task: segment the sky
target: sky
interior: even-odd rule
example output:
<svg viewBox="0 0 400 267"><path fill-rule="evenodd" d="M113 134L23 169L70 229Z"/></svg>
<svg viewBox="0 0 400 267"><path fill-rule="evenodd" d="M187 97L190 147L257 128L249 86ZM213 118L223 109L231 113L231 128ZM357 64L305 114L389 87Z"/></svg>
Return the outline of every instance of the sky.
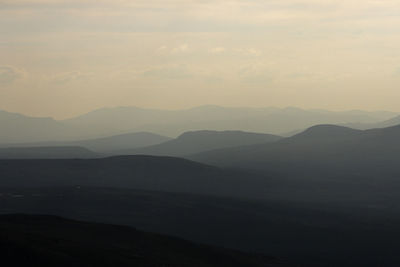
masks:
<svg viewBox="0 0 400 267"><path fill-rule="evenodd" d="M400 0L168 0L0 0L0 109L35 116L49 116L61 119L71 117L100 107L129 106L169 109L178 109L207 104L227 106L281 107L290 106L336 110L362 109L400 111Z"/></svg>

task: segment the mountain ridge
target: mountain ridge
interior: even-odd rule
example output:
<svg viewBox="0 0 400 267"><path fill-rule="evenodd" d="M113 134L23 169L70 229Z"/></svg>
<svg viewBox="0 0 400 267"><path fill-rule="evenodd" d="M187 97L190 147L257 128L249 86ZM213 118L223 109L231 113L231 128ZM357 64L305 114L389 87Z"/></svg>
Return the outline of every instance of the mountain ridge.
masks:
<svg viewBox="0 0 400 267"><path fill-rule="evenodd" d="M165 156L183 156L213 149L238 146L243 145L263 143L274 142L282 138L280 136L267 134L245 132L243 131L220 131L203 130L199 131L191 131L183 133L175 139L170 140L160 144L129 150L125 150L115 151L114 154L141 154Z"/></svg>

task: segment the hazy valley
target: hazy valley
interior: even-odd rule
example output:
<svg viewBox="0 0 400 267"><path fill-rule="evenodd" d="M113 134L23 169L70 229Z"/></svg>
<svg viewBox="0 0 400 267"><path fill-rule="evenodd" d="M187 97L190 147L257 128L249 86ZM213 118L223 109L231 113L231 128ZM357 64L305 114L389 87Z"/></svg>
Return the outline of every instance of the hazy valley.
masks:
<svg viewBox="0 0 400 267"><path fill-rule="evenodd" d="M0 148L0 186L1 214L50 214L78 220L127 225L142 230L175 236L204 244L266 255L264 259L243 254L241 258L232 258L230 252L221 250L227 261L238 262L237 266L293 266L389 266L399 263L394 237L400 234L398 223L400 216L399 202L400 178L400 125L362 130L339 126L344 121L376 120L382 115L356 112L354 116L318 111L321 120L334 116L339 125L325 124L315 125L289 137L241 130L192 130L190 124L177 138L165 137L157 133L141 132L72 141L52 141L9 143ZM20 246L20 242L42 262L54 261L66 264L72 259L52 257L54 246L46 247L49 253L37 254L33 241L20 239L18 232L11 232L13 245ZM38 233L38 240L59 237L68 227L69 221L59 221L61 229L45 233L25 225L20 228ZM187 266L214 266L213 255L208 263L198 258ZM238 117L235 111L218 108L221 117ZM84 239L68 240L87 248ZM105 120L97 125L105 130L111 121ZM69 257L77 257L73 250L65 250ZM53 223L55 218L44 217L46 223ZM123 131L117 124L112 127L113 131ZM290 121L282 121L282 125L292 125ZM380 125L388 125L384 117ZM28 130L32 125L20 125ZM270 115L265 115L265 121L269 121ZM31 220L42 220L39 216ZM176 258L181 262L183 255ZM107 256L113 258L114 252ZM346 115L346 119L337 119Z"/></svg>

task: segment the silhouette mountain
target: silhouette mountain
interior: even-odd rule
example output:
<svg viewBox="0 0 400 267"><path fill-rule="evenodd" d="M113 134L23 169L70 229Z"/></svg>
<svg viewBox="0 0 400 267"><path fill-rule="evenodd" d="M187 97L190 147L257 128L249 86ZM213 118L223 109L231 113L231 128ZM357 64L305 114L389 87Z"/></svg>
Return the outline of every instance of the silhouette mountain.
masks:
<svg viewBox="0 0 400 267"><path fill-rule="evenodd" d="M100 155L85 148L74 146L69 146L65 147L61 146L59 147L22 147L4 148L0 148L0 159L46 159L79 158L95 158Z"/></svg>
<svg viewBox="0 0 400 267"><path fill-rule="evenodd" d="M42 215L10 214L0 216L0 246L2 258L2 264L6 266L145 266L152 267L160 266L205 267L230 266L235 267L288 266L273 258L264 256L260 254L247 254L242 252L197 244L173 237L139 231L131 227L93 223L71 220L54 216Z"/></svg>
<svg viewBox="0 0 400 267"><path fill-rule="evenodd" d="M203 130L203 131L188 132L184 133L177 138L157 145L128 150L124 150L116 151L115 154L127 155L132 154L160 155L165 156L182 156L201 152L214 149L238 146L274 142L282 138L275 135L254 133L235 131L207 131Z"/></svg>
<svg viewBox="0 0 400 267"><path fill-rule="evenodd" d="M346 201L343 205L335 206L324 203L324 197L314 202L298 200L292 202L288 200L292 193L276 192L281 197L264 201L205 195L158 192L120 188L76 187L12 188L0 188L0 213L51 214L79 220L116 224L129 225L141 230L175 236L200 243L252 252L257 252L282 258L293 263L297 266L316 266L320 267L337 266L366 266L370 267L383 266L399 266L400 258L396 241L400 233L398 197L391 207L383 206L375 207L355 205ZM116 245L109 237L115 235L105 229L103 234L96 233L94 240L106 241ZM16 222L13 226L21 231L29 228ZM74 241L73 227L65 227L64 231L71 234ZM39 225L26 218L25 224L34 227ZM44 221L41 229L54 229ZM7 256L6 250L1 250L2 260ZM5 233L14 231L3 231L0 225L0 236ZM127 234L134 245L136 240ZM276 187L265 195L271 195ZM312 187L309 192L317 190ZM114 249L122 247L117 245ZM27 234L27 238L33 237Z"/></svg>
<svg viewBox="0 0 400 267"><path fill-rule="evenodd" d="M61 146L78 146L86 148L93 151L98 152L104 153L119 150L126 149L130 149L158 144L172 139L170 138L152 133L142 132L132 133L113 136L94 139L83 140L73 141L69 141L29 143L23 143L7 145L7 146L12 147L27 147L50 146L54 147Z"/></svg>

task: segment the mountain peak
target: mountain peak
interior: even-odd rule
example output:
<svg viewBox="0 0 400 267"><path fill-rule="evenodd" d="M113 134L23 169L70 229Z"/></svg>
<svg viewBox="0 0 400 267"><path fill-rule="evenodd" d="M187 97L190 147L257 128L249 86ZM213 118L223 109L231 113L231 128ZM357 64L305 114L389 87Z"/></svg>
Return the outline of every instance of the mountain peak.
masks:
<svg viewBox="0 0 400 267"><path fill-rule="evenodd" d="M321 125L317 125L313 126L298 134L292 137L293 138L297 139L302 138L306 138L306 139L310 138L314 139L319 138L317 139L326 138L342 138L351 137L355 135L360 134L362 131L342 126L327 124L323 124Z"/></svg>

